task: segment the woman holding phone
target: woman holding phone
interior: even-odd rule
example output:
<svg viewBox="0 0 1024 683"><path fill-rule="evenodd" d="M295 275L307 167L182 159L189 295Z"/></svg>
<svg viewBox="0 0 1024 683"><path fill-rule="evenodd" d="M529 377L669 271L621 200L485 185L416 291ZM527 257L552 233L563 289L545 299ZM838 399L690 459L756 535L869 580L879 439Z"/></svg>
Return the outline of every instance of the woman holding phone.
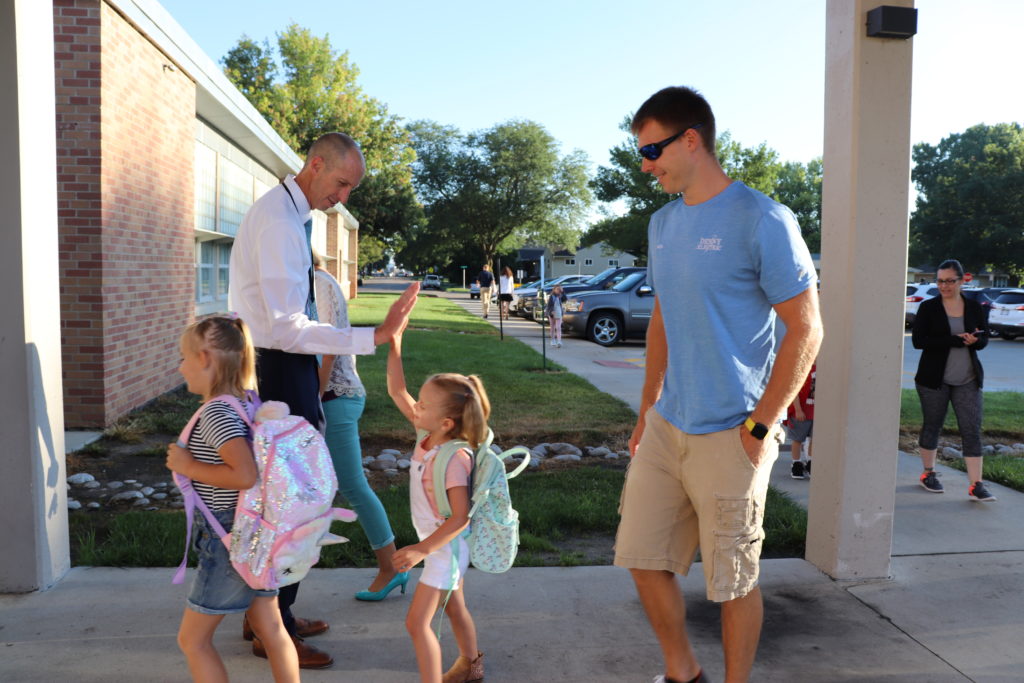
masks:
<svg viewBox="0 0 1024 683"><path fill-rule="evenodd" d="M950 259L941 263L936 274L940 296L922 302L913 326L912 341L914 347L922 350L915 382L922 408L923 424L919 439L919 450L924 470L920 477L921 486L932 493L944 493L934 469L938 439L950 402L953 407L962 441L963 453L969 481L968 497L973 501L991 502L995 500L982 481L981 431L983 370L976 353L988 344L988 322L986 312L978 303L963 296L960 292L965 271L959 261Z"/></svg>

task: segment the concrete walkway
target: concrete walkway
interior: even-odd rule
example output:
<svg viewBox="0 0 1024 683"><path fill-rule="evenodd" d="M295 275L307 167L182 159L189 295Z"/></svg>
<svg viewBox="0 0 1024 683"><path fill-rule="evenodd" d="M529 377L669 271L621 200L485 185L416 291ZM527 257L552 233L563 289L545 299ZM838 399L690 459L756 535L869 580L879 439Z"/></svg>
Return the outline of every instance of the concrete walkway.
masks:
<svg viewBox="0 0 1024 683"><path fill-rule="evenodd" d="M974 681L990 683L1024 680L1024 495L993 484L999 502L985 504L968 502L964 474L940 467L947 493L931 494L917 486L919 462L914 456L893 453L899 458L891 581L850 584L835 582L799 558L762 561L765 624L752 681L788 683L856 682L927 683ZM517 568L499 577L472 570L466 589L486 654L487 681L517 683L557 681L648 682L661 671L660 654L626 571L613 567ZM171 569L77 568L49 592L0 596L0 682L184 681L189 679L174 639L186 589L170 585ZM333 629L314 640L336 656L332 670L302 672L305 681L399 682L416 680L415 660L402 622L410 597L394 594L382 603L359 603L350 596L370 582L371 569L315 570L304 583L298 604L302 614L330 618ZM643 371L598 361L642 364L643 345L606 348L568 337L564 347L550 352L565 367L637 406ZM696 652L712 681L722 681L719 609L705 599L700 565L679 581L688 597L688 624ZM228 617L216 641L234 681L271 681L265 661L251 657L239 636L240 617ZM812 480L791 480L785 452L773 471L773 484L805 503ZM511 321L505 331L537 349L540 343L538 324ZM454 656L454 642L446 623L443 640L447 661ZM480 304L461 301L470 310Z"/></svg>

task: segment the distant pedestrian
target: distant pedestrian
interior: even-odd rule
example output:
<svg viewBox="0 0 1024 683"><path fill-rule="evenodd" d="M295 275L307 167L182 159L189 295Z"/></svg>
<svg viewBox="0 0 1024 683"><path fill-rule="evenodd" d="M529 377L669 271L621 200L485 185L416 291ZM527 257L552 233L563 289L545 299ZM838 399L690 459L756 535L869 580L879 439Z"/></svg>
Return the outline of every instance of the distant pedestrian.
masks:
<svg viewBox="0 0 1024 683"><path fill-rule="evenodd" d="M550 326L553 349L562 347L562 331L563 305L567 298L561 285L555 285L552 290L548 298L546 305L546 311Z"/></svg>
<svg viewBox="0 0 1024 683"><path fill-rule="evenodd" d="M804 446L812 436L814 413L814 402L816 375L816 365L812 365L811 369L803 385L789 407L784 424L791 443L791 477L795 479L804 479L810 476L813 441L807 444L806 460L803 456Z"/></svg>
<svg viewBox="0 0 1024 683"><path fill-rule="evenodd" d="M476 281L479 286L480 298L482 306L482 314L484 318L488 318L491 301L491 290L494 283L494 277L489 264L484 264L481 271L478 275Z"/></svg>
<svg viewBox="0 0 1024 683"><path fill-rule="evenodd" d="M940 295L922 302L913 325L912 340L914 348L922 350L915 382L922 409L923 423L919 438L919 450L923 467L919 485L932 493L943 493L944 489L934 470L939 435L950 403L953 407L962 441L963 456L969 481L968 497L973 501L991 502L996 500L981 481L983 468L981 439L983 370L976 353L987 346L989 335L987 314L978 302L964 297L960 291L964 270L959 261L950 259L941 263L936 274Z"/></svg>
<svg viewBox="0 0 1024 683"><path fill-rule="evenodd" d="M501 308L501 318L508 321L509 315L509 304L513 301L514 283L514 276L510 266L504 266L499 281L499 300Z"/></svg>

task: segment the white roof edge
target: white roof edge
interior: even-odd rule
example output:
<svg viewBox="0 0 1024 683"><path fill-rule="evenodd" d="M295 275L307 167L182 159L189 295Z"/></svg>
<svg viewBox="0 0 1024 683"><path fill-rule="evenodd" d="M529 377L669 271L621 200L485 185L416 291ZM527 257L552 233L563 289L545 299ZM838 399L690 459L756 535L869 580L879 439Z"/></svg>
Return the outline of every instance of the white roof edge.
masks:
<svg viewBox="0 0 1024 683"><path fill-rule="evenodd" d="M104 0L128 18L161 50L180 66L196 83L196 114L211 124L278 177L297 172L302 166L302 159L294 152L229 80L218 66L156 0Z"/></svg>

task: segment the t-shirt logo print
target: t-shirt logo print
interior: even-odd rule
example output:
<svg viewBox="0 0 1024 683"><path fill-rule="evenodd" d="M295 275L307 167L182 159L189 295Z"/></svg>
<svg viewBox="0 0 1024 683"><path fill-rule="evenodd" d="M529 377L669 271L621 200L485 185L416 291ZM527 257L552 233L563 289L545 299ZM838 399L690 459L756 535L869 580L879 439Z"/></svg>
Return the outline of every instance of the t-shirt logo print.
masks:
<svg viewBox="0 0 1024 683"><path fill-rule="evenodd" d="M721 251L722 247L722 239L715 236L711 237L701 237L696 249L702 251Z"/></svg>

